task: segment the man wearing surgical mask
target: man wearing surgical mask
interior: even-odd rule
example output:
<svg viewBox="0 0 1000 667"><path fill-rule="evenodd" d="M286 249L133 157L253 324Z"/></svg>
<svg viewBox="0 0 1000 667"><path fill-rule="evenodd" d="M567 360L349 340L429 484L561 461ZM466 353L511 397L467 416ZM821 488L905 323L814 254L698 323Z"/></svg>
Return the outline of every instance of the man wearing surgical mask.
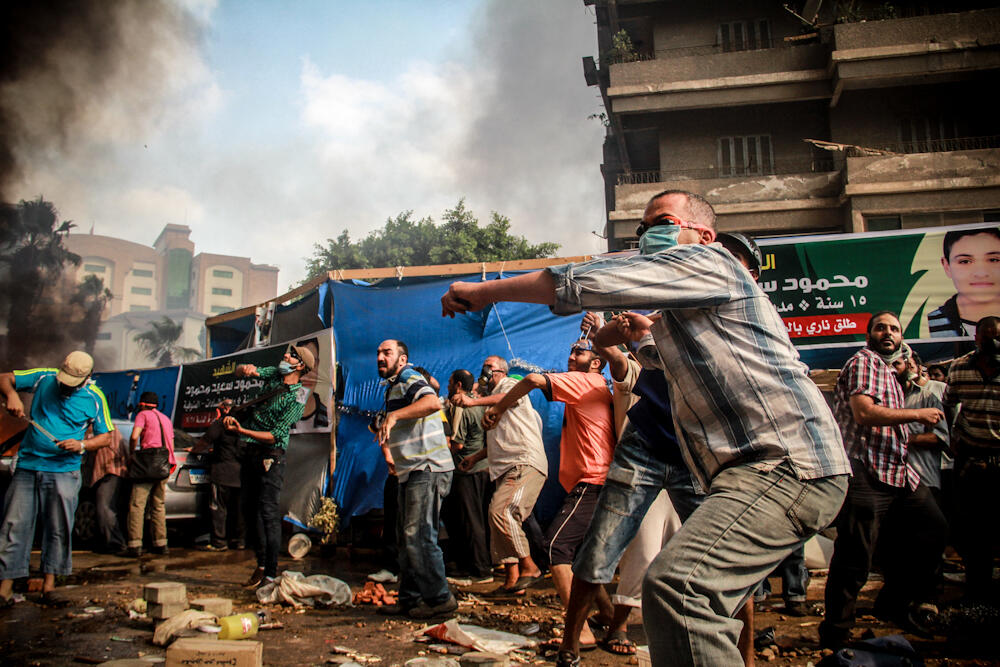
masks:
<svg viewBox="0 0 1000 667"><path fill-rule="evenodd" d="M948 385L943 402L951 417L958 411L952 431L952 447L956 454L955 466L957 499L957 544L966 569L966 596L995 602L999 596L992 578L993 555L1000 532L997 512L992 511L1000 500L1000 317L987 316L976 323L976 350L954 361L948 374Z"/></svg>
<svg viewBox="0 0 1000 667"><path fill-rule="evenodd" d="M653 664L696 665L741 664L737 642L743 624L734 617L760 581L785 557L833 519L844 497L850 468L829 408L799 359L778 312L748 271L716 240L716 215L709 202L695 193L668 189L653 196L646 206L640 229L640 255L627 257L603 257L482 283L453 283L442 299L443 316L483 309L496 300L548 304L555 314L567 315L584 309L626 311L649 309L660 311L651 319L630 311L615 317L614 329L605 346L651 334L664 367L680 452L696 484L709 494L651 564L643 585L643 614ZM567 651L556 664L572 665L575 657Z"/></svg>
<svg viewBox="0 0 1000 667"><path fill-rule="evenodd" d="M302 386L301 378L315 366L314 356L308 348L301 346L290 346L277 366L259 368L250 363L236 367L235 376L260 378L265 382L260 396L265 397L255 408L245 428L234 416L225 416L223 423L227 430L237 433L246 446L246 460L240 472L244 514L248 535L253 541L258 565L245 585L251 589L277 577L277 560L281 539L281 519L279 505L290 428L302 417L309 391Z"/></svg>

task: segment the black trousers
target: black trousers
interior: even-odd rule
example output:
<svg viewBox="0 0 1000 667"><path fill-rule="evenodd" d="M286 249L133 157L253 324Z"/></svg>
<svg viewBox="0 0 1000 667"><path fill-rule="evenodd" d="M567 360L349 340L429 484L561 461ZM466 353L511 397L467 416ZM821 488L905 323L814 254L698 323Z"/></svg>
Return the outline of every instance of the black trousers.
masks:
<svg viewBox="0 0 1000 667"><path fill-rule="evenodd" d="M237 543L245 540L245 529L241 504L241 488L217 484L213 482L211 488L210 508L212 525L212 545L219 547L227 546L229 542Z"/></svg>
<svg viewBox="0 0 1000 667"><path fill-rule="evenodd" d="M126 544L119 520L122 508L121 500L122 496L121 491L123 487L127 490L126 482L122 478L111 474L103 476L94 486L96 511L98 527L103 539L103 547L112 553L124 549Z"/></svg>
<svg viewBox="0 0 1000 667"><path fill-rule="evenodd" d="M825 592L825 618L820 627L821 637L842 640L854 624L857 595L867 581L876 547L882 537L880 552L883 567L884 584L875 607L889 614L905 611L911 602L930 601L934 595L937 567L946 542L947 524L929 489L921 483L915 490L890 486L880 482L866 466L852 459L853 476L850 481L845 502L836 521L837 535Z"/></svg>
<svg viewBox="0 0 1000 667"><path fill-rule="evenodd" d="M488 470L469 474L456 472L453 477L451 490L445 501L443 512L449 536L450 550L459 568L466 572L480 576L489 576L492 572L492 562L489 542L488 511L493 489Z"/></svg>
<svg viewBox="0 0 1000 667"><path fill-rule="evenodd" d="M957 517L956 544L966 570L966 592L969 597L995 601L998 596L992 580L994 550L1000 542L1000 520L997 509L1000 498L1000 463L959 456L956 460L955 471L957 475L956 493Z"/></svg>
<svg viewBox="0 0 1000 667"><path fill-rule="evenodd" d="M383 492L383 523L381 556L382 568L394 573L398 573L398 549L396 531L398 519L398 496L399 484L396 475L389 474L385 482Z"/></svg>
<svg viewBox="0 0 1000 667"><path fill-rule="evenodd" d="M281 517L279 502L285 466L285 458L283 454L273 453L268 449L258 447L247 459L241 470L241 479L244 514L249 536L254 547L258 567L263 568L265 576L277 577L278 555L282 538ZM267 460L271 461L268 468L264 466Z"/></svg>

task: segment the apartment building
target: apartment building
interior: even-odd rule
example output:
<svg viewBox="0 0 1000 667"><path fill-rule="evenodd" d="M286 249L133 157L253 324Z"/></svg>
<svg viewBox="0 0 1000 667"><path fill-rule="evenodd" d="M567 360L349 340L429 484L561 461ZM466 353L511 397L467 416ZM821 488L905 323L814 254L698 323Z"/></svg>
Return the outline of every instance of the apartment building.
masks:
<svg viewBox="0 0 1000 667"><path fill-rule="evenodd" d="M167 223L152 246L148 246L117 238L93 234L69 234L64 241L66 248L82 257L75 278L78 283L88 275L98 276L112 292L112 298L103 315L103 321L96 340L95 352L104 370L140 368L153 366L134 339L135 335L149 330L153 323L165 316L184 327L178 345L205 351L204 321L207 317L263 302L277 295L278 267L253 263L249 258L211 253L196 253L190 227Z"/></svg>
<svg viewBox="0 0 1000 667"><path fill-rule="evenodd" d="M1000 220L1000 130L988 98L1000 78L1000 2L920 2L916 3L729 0L695 3L668 0L583 0L595 10L600 54L583 60L587 83L600 88L605 105L607 130L603 158L609 251L635 247L638 222L649 196L671 187L703 194L717 209L720 229L769 236L887 230Z"/></svg>

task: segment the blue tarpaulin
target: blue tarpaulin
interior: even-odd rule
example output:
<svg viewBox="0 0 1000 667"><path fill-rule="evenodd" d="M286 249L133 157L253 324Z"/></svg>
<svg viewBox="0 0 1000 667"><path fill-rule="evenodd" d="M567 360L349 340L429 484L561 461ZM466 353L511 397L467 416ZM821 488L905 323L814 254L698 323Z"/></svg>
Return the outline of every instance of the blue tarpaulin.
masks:
<svg viewBox="0 0 1000 667"><path fill-rule="evenodd" d="M452 370L467 369L476 377L486 356L497 355L509 360L514 356L544 370L565 371L571 344L579 338L581 316L554 317L545 305L502 303L483 311L443 319L439 300L454 278L405 284L393 279L371 287L329 281L321 292L333 295L333 326L343 381L343 396L337 438L339 455L332 493L346 519L382 505L383 486L387 471L380 449L367 428L371 413L382 408L384 389L376 370L376 349L384 339L400 339L408 345L411 363L425 368L440 381L444 393ZM535 508L544 521L553 515L564 494L557 483L563 404L547 402L540 392L532 392L531 401L542 416L546 451L549 463L549 480ZM532 369L514 367L510 372L523 374ZM487 274L487 279L497 279L498 274ZM465 279L479 282L479 276Z"/></svg>
<svg viewBox="0 0 1000 667"><path fill-rule="evenodd" d="M174 407L179 366L165 368L102 373L95 373L94 378L96 383L106 396L112 419L129 420L137 409L139 396L146 391L154 391L159 397L159 410L171 417ZM134 381L138 374L138 382Z"/></svg>

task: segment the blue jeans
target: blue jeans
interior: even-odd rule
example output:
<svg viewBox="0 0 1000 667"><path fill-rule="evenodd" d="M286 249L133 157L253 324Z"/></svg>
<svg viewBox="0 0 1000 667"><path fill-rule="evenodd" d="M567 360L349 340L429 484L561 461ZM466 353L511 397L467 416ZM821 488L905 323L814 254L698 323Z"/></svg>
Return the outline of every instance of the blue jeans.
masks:
<svg viewBox="0 0 1000 667"><path fill-rule="evenodd" d="M618 444L587 533L577 552L573 565L574 575L590 583L610 583L625 550L636 534L649 508L661 490L666 488L671 500L682 521L687 519L704 498L695 491L690 474L685 466L672 464L663 459L657 447L653 446L629 424L623 432Z"/></svg>
<svg viewBox="0 0 1000 667"><path fill-rule="evenodd" d="M413 607L422 599L428 605L433 606L446 601L451 594L447 584L443 554L438 544L438 531L441 505L451 486L453 472L433 472L426 470L409 471L406 481L400 482L398 495L397 544L399 555L399 589L398 604L402 607Z"/></svg>
<svg viewBox="0 0 1000 667"><path fill-rule="evenodd" d="M805 563L804 545L790 553L769 576L780 576L782 580L782 597L785 602L803 601L807 600L807 592L810 575ZM766 600L772 592L769 578L765 578L761 583L755 595L757 601Z"/></svg>
<svg viewBox="0 0 1000 667"><path fill-rule="evenodd" d="M7 493L3 519L0 525L0 579L14 579L28 576L30 555L35 531L36 519L40 514L42 518L41 570L43 574L67 575L72 572L72 533L81 484L81 471L59 472L44 472L16 468Z"/></svg>
<svg viewBox="0 0 1000 667"><path fill-rule="evenodd" d="M775 461L736 465L718 473L704 502L687 520L650 565L643 587L643 617L653 665L741 665L743 660L736 646L742 623L733 618L762 579L792 551L833 521L843 502L848 484L846 475L800 481L787 463Z"/></svg>

